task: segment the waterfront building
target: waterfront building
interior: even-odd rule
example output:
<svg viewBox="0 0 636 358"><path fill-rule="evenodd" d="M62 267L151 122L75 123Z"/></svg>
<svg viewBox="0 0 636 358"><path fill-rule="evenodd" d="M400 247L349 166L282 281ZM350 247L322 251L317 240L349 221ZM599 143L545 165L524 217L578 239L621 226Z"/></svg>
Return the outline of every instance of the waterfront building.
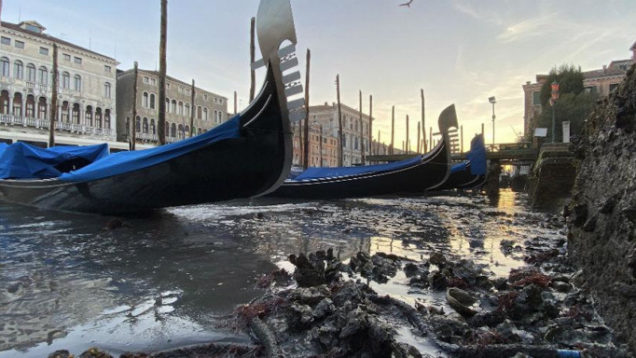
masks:
<svg viewBox="0 0 636 358"><path fill-rule="evenodd" d="M169 76L166 77L166 121L165 125L166 143L174 142L189 137L191 130L194 136L202 133L226 121L229 117L227 111L227 98L211 92L195 87L195 99L193 109L191 104L192 85ZM135 121L137 141L156 144L158 140L157 135L159 88L159 72L139 69L137 79L137 97L136 106L137 116ZM118 123L117 140L122 141L128 141L130 133L130 123L132 116L132 107L134 95L134 69L120 72L117 76L117 100L118 104L117 111ZM194 126L190 128L191 114L194 110Z"/></svg>
<svg viewBox="0 0 636 358"><path fill-rule="evenodd" d="M35 21L24 21L17 24L2 21L0 25L0 129L0 140L7 142L18 140L17 138L46 138L50 122L53 74L53 44L58 46L58 103L56 123L56 132L65 137L84 139L89 138L101 141L115 141L116 128L116 60L109 57L49 35L45 33L46 28ZM42 141L33 139L42 146Z"/></svg>
<svg viewBox="0 0 636 358"><path fill-rule="evenodd" d="M584 87L586 91L597 93L601 96L608 96L621 83L632 64L636 63L636 43L634 43L630 49L633 56L629 59L612 61L609 65L604 65L602 69L587 71L582 72L584 79ZM527 137L533 130L536 126L536 121L543 110L541 102L541 88L548 79L548 75L542 74L538 74L534 83L529 81L523 85L524 97L524 135Z"/></svg>

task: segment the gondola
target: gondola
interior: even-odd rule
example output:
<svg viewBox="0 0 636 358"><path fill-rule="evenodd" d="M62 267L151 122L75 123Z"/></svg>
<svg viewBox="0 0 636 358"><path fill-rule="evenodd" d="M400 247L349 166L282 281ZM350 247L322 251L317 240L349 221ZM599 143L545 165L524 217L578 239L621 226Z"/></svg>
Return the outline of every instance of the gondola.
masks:
<svg viewBox="0 0 636 358"><path fill-rule="evenodd" d="M432 190L445 181L449 174L450 151L448 145L448 129L452 127L457 128L457 119L454 105L450 105L441 113L438 122L442 139L429 153L398 162L384 164L354 167L324 168L310 168L294 178L287 180L274 192L269 196L281 198L314 199L336 199L360 197L367 197L391 194L403 194L422 193L428 190Z"/></svg>
<svg viewBox="0 0 636 358"><path fill-rule="evenodd" d="M483 136L479 133L471 141L471 148L467 155L467 160L453 165L448 178L437 190L468 189L473 189L480 188L484 183L486 179L487 167L486 151Z"/></svg>
<svg viewBox="0 0 636 358"><path fill-rule="evenodd" d="M217 127L203 134L171 144L140 151L123 152L107 155L85 156L82 150L99 152L99 148L75 148L61 147L45 149L34 148L20 142L4 148L0 158L0 200L48 209L107 214L125 214L143 212L166 207L204 203L263 195L276 189L288 176L291 164L292 150L290 119L301 119L304 114L304 99L287 98L300 94L300 74L292 70L298 63L295 53L296 36L289 0L261 0L257 16L257 29L259 44L263 59L258 62L266 68L265 81L257 97L243 112ZM282 43L291 44L281 48Z"/></svg>

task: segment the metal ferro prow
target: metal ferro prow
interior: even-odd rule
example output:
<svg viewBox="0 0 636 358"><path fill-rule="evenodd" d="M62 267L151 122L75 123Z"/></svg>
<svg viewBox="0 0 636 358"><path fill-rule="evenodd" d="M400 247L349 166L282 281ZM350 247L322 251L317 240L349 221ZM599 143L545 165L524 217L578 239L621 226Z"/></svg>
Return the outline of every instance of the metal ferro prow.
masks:
<svg viewBox="0 0 636 358"><path fill-rule="evenodd" d="M252 64L252 68L256 69L270 64L277 69L275 76L282 82L284 90L280 95L282 108L287 108L289 121L294 122L305 118L305 100L303 96L303 89L300 72L294 69L299 64L295 53L297 40L291 5L289 0L261 0L257 14L257 32L262 58ZM290 45L280 48L285 41L290 41Z"/></svg>

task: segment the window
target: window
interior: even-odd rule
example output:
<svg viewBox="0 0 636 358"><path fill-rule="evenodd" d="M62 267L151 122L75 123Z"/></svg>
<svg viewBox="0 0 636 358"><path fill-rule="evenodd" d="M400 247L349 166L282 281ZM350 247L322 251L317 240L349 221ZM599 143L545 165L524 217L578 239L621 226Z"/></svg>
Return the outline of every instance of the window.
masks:
<svg viewBox="0 0 636 358"><path fill-rule="evenodd" d="M597 91L597 87L595 86L588 86L590 87L585 87L584 90L586 93L596 93Z"/></svg>
<svg viewBox="0 0 636 358"><path fill-rule="evenodd" d="M24 67L22 62L18 60L17 59L14 63L14 78L22 80L24 75Z"/></svg>
<svg viewBox="0 0 636 358"><path fill-rule="evenodd" d="M154 86L156 85L156 81L153 77L151 80L150 78L150 84Z"/></svg>
<svg viewBox="0 0 636 358"><path fill-rule="evenodd" d="M148 84L149 82L149 78L147 77L143 77L143 82L144 84Z"/></svg>
<svg viewBox="0 0 636 358"><path fill-rule="evenodd" d="M71 55L69 54L63 54L63 57L65 61L69 61L70 63L71 59Z"/></svg>
<svg viewBox="0 0 636 358"><path fill-rule="evenodd" d="M533 105L541 105L541 99L540 92L533 92Z"/></svg>
<svg viewBox="0 0 636 358"><path fill-rule="evenodd" d="M610 84L609 87L609 91L612 92L617 89L619 85L618 83L613 83L615 84Z"/></svg>
<svg viewBox="0 0 636 358"><path fill-rule="evenodd" d="M151 93L150 96L150 107L151 109L155 109L155 94Z"/></svg>
<svg viewBox="0 0 636 358"><path fill-rule="evenodd" d="M189 104L185 104L185 112L186 116L190 117L191 115L190 109L190 105Z"/></svg>
<svg viewBox="0 0 636 358"><path fill-rule="evenodd" d="M40 85L47 86L48 84L48 72L47 68L42 66L42 67L39 68L39 72L38 81Z"/></svg>
<svg viewBox="0 0 636 358"><path fill-rule="evenodd" d="M7 37L2 36L0 41L2 45L10 45L11 43L11 39Z"/></svg>
<svg viewBox="0 0 636 358"><path fill-rule="evenodd" d="M81 77L80 75L75 75L74 78L74 87L75 91L81 91L82 86L82 82Z"/></svg>
<svg viewBox="0 0 636 358"><path fill-rule="evenodd" d="M69 72L64 72L62 75L62 88L65 89L69 89L70 87L70 76Z"/></svg>
<svg viewBox="0 0 636 358"><path fill-rule="evenodd" d="M143 99L142 103L142 107L147 108L149 107L149 94L146 92L144 92L142 97Z"/></svg>
<svg viewBox="0 0 636 358"><path fill-rule="evenodd" d="M208 95L206 94L204 94L204 98L207 102L208 98Z"/></svg>
<svg viewBox="0 0 636 358"><path fill-rule="evenodd" d="M176 100L172 100L171 103L171 112L176 114L177 112L177 104Z"/></svg>
<svg viewBox="0 0 636 358"><path fill-rule="evenodd" d="M78 64L82 64L82 58L78 57L74 57L74 63Z"/></svg>
<svg viewBox="0 0 636 358"><path fill-rule="evenodd" d="M179 115L183 115L184 113L184 109L183 102L180 101L178 104L178 111Z"/></svg>
<svg viewBox="0 0 636 358"><path fill-rule="evenodd" d="M208 110L209 109L205 108L203 110L203 120L207 121L208 119Z"/></svg>
<svg viewBox="0 0 636 358"><path fill-rule="evenodd" d="M111 98L111 84L108 82L107 81L104 85L104 97L107 98Z"/></svg>
<svg viewBox="0 0 636 358"><path fill-rule="evenodd" d="M8 58L6 57L2 57L0 60L0 72L1 76L5 77L9 77L10 73L10 63Z"/></svg>
<svg viewBox="0 0 636 358"><path fill-rule="evenodd" d="M104 65L104 71L108 73L110 73L112 70L111 66L107 65Z"/></svg>
<svg viewBox="0 0 636 358"><path fill-rule="evenodd" d="M49 53L49 49L45 47L40 47L39 52L42 55L47 55L47 57Z"/></svg>
<svg viewBox="0 0 636 358"><path fill-rule="evenodd" d="M34 65L32 64L28 64L27 67L27 81L31 82L35 82L36 78L36 69Z"/></svg>
<svg viewBox="0 0 636 358"><path fill-rule="evenodd" d="M197 119L200 119L198 120L202 119L202 107L200 106L198 106L197 111Z"/></svg>
<svg viewBox="0 0 636 358"><path fill-rule="evenodd" d="M15 40L14 42L14 46L17 48L23 49L25 45L23 41L21 41Z"/></svg>

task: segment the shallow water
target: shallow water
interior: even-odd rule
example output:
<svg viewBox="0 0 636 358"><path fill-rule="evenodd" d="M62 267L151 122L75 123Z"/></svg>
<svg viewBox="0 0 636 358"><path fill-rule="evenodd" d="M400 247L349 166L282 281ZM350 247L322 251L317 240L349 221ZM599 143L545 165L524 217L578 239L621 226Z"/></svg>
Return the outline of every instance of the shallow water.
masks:
<svg viewBox="0 0 636 358"><path fill-rule="evenodd" d="M124 226L115 230L104 229L110 218L97 216L56 213L0 204L0 357L42 357L58 349L66 348L77 354L95 345L115 354L134 350L158 350L209 341L248 341L247 337L220 323L219 317L231 313L236 305L249 302L263 292L255 286L259 277L284 263L289 254L331 248L344 260L359 251L392 253L417 260L428 257L432 250L455 253L486 265L493 275L507 275L510 269L524 264L522 256L505 256L500 249L501 239L513 240L523 246L524 241L536 237L563 235L543 224L545 214L528 211L524 195L502 191L498 201L493 202L481 196L443 196L412 198L359 199L327 202L285 203L263 200L169 209L152 217L123 219ZM411 302L418 300L442 304L443 298L410 288L405 277L399 275L385 284L372 283L373 288Z"/></svg>

